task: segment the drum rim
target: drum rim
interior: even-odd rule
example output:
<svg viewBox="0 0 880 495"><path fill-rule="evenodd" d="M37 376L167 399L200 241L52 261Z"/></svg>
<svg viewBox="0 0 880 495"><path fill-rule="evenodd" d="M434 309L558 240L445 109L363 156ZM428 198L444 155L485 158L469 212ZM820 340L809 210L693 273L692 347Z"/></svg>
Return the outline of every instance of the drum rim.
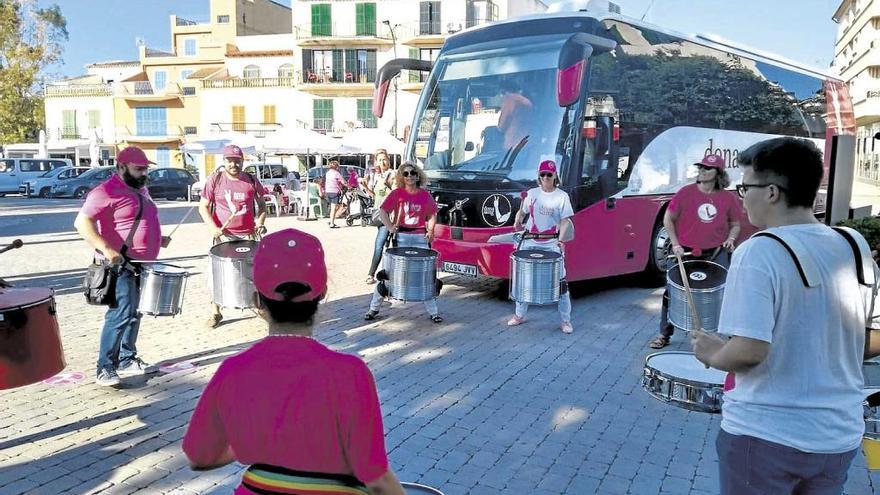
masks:
<svg viewBox="0 0 880 495"><path fill-rule="evenodd" d="M649 370L664 378L672 378L681 383L692 385L718 387L723 387L724 383L723 377L720 383L712 383L674 376L660 370L648 364L648 362L651 357L663 354L664 355L674 354L695 356L694 353L685 351L662 351L649 354L645 359L644 371ZM724 372L720 370L715 370L723 374Z"/></svg>
<svg viewBox="0 0 880 495"><path fill-rule="evenodd" d="M438 493L443 494L443 492L437 488L430 486L418 483L412 482L406 482L400 481L401 485L405 488L409 487L418 488L423 488L431 490Z"/></svg>
<svg viewBox="0 0 880 495"><path fill-rule="evenodd" d="M173 277L185 277L189 275L189 272L183 267L178 266L167 263L157 262L154 262L146 264L141 264L142 271L152 273L160 274L164 276ZM150 268L153 265L161 265L183 270L183 273L170 273L158 271Z"/></svg>
<svg viewBox="0 0 880 495"><path fill-rule="evenodd" d="M35 287L33 288L13 288L16 289L47 289L50 291L50 295L37 301L15 306L11 306L7 308L0 308L0 313L4 313L12 311L22 310L29 309L33 307L39 306L48 302L54 302L54 289L51 288Z"/></svg>

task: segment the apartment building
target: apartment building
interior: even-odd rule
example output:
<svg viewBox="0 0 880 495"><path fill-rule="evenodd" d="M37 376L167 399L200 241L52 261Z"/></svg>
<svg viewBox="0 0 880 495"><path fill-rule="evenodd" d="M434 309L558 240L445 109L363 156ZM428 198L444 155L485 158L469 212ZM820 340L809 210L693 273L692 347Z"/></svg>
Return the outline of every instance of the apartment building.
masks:
<svg viewBox="0 0 880 495"><path fill-rule="evenodd" d="M856 180L880 185L880 141L873 138L880 130L880 1L870 0L842 0L833 16L833 20L839 24L832 68L848 85L853 103L857 126Z"/></svg>

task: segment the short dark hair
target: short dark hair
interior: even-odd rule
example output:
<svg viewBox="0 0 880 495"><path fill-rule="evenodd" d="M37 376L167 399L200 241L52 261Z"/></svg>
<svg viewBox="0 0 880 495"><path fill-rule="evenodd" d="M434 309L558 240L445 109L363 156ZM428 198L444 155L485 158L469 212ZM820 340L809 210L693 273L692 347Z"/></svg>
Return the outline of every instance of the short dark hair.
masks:
<svg viewBox="0 0 880 495"><path fill-rule="evenodd" d="M267 298L263 295L259 294L260 303L266 310L272 320L278 323L307 323L311 321L318 308L319 301L324 297L322 295L312 300L298 302L290 301L295 297L307 293L310 289L307 285L295 282L287 282L280 285L276 290L281 293L285 300L281 301Z"/></svg>
<svg viewBox="0 0 880 495"><path fill-rule="evenodd" d="M737 161L740 165L753 167L755 173L763 177L771 175L784 181L780 186L786 189L783 192L788 207L803 207L812 208L823 176L824 170L822 154L815 144L808 140L789 137L783 137L762 141L751 146L738 155Z"/></svg>

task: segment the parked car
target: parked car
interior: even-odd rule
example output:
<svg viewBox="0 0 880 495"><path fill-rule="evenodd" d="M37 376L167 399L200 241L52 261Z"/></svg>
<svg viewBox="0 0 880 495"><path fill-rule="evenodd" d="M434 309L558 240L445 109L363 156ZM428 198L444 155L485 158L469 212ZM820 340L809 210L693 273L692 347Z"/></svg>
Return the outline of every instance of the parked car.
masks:
<svg viewBox="0 0 880 495"><path fill-rule="evenodd" d="M159 168L149 171L147 186L151 197L155 199L162 198L171 200L188 198L188 193L191 187L196 181L192 174L186 170L177 168Z"/></svg>
<svg viewBox="0 0 880 495"><path fill-rule="evenodd" d="M50 197L65 197L82 198L95 187L110 178L111 174L115 172L115 167L111 166L104 166L102 167L92 168L77 177L57 182L51 187Z"/></svg>
<svg viewBox="0 0 880 495"><path fill-rule="evenodd" d="M0 198L6 194L12 194L19 193L21 187L26 180L34 179L49 171L65 167L72 167L72 162L68 159L44 158L8 158L6 159L0 159Z"/></svg>
<svg viewBox="0 0 880 495"><path fill-rule="evenodd" d="M257 178L266 189L270 190L276 184L283 184L287 182L287 177L288 171L286 167L280 164L255 163L257 164L247 164L244 169L245 172L250 174ZM202 190L204 189L206 181L212 180L214 173L210 173L205 180L200 180L194 183L191 189L191 195L190 200L198 200Z"/></svg>
<svg viewBox="0 0 880 495"><path fill-rule="evenodd" d="M19 187L19 193L27 197L37 196L43 198L49 197L53 185L58 182L77 177L83 173L91 169L90 167L64 167L48 171L36 178L27 180Z"/></svg>

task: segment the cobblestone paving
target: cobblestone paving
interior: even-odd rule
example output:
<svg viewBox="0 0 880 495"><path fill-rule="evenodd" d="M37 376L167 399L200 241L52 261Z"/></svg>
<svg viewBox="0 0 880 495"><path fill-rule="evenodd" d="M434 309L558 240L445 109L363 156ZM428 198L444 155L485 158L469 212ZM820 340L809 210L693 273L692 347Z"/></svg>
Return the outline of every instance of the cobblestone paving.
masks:
<svg viewBox="0 0 880 495"><path fill-rule="evenodd" d="M555 308L533 308L526 324L511 330L504 324L513 311L499 283L446 276L440 303L445 320L441 326L430 322L420 304L384 306L380 320L367 324L362 320L371 288L363 282L376 230L357 227L329 230L325 221L301 222L292 217L269 218L270 231L292 226L315 233L325 243L331 275L330 296L320 313L316 338L336 349L362 356L377 377L392 465L402 479L437 486L447 494L717 494L717 460L713 444L720 418L664 405L639 389L647 342L655 331L661 290L644 288L627 278L573 286L574 335L560 333ZM0 199L0 246L20 236L28 245L0 256L0 275L20 286L54 286L68 370L85 372L85 379L73 385L34 385L0 393L0 494L156 494L231 493L243 467L235 464L210 472L191 472L179 447L187 422L203 387L222 359L264 336L264 325L249 312L229 311L227 323L212 331L202 324L210 312L206 277L208 240L195 215L177 231L172 246L161 255L191 271L183 314L174 318L144 318L138 348L147 361L165 364L189 361L193 369L127 380L123 389L98 388L92 381L103 311L85 304L77 288L89 258L89 249L70 231L74 211L67 204L37 208ZM849 474L848 494L873 493L880 477L869 473L860 454ZM167 229L186 212L185 203L163 205L160 212ZM671 349L689 347L677 335Z"/></svg>

